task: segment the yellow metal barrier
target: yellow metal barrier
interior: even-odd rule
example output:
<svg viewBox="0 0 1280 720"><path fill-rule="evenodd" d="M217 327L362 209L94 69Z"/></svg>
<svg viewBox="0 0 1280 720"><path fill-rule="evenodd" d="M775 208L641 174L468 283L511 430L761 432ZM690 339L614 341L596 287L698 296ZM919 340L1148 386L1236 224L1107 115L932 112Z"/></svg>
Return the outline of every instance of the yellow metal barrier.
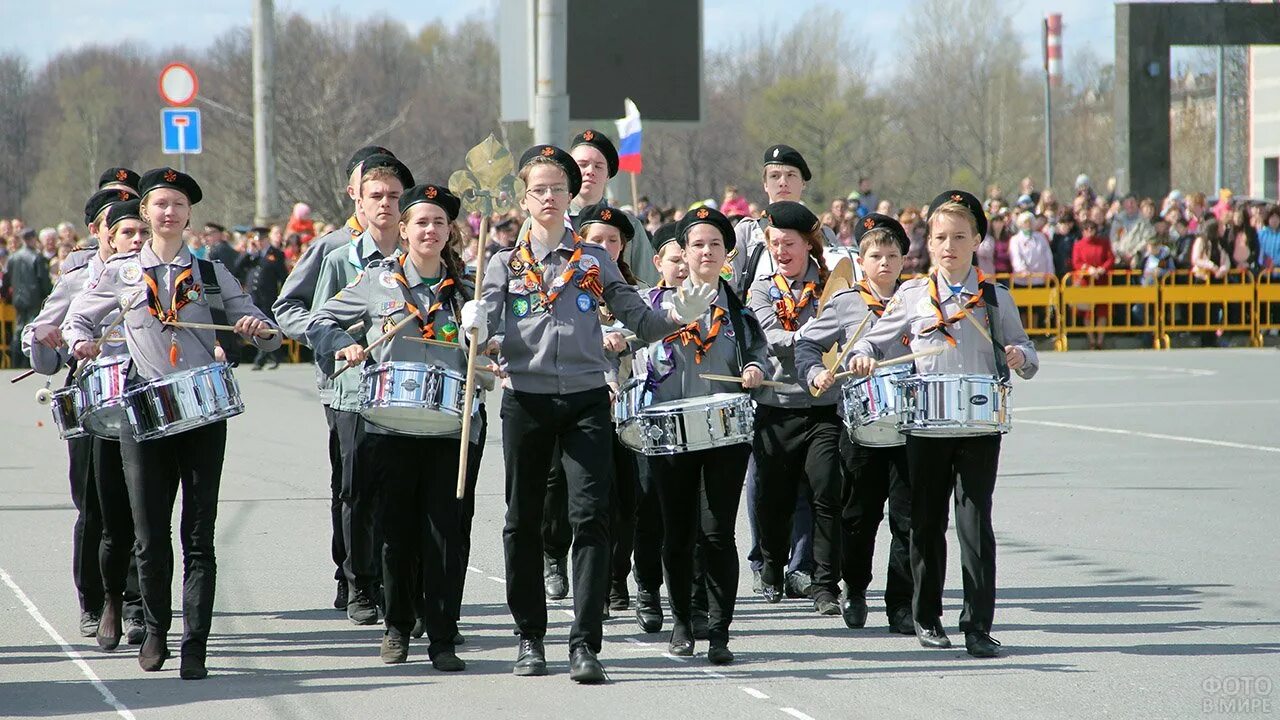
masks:
<svg viewBox="0 0 1280 720"><path fill-rule="evenodd" d="M1255 280L1255 317L1257 318L1253 346L1262 346L1262 331L1280 331L1280 268L1268 270L1261 270Z"/></svg>
<svg viewBox="0 0 1280 720"><path fill-rule="evenodd" d="M1073 272L1063 276L1061 286L1062 329L1058 350L1066 350L1069 337L1073 334L1087 334L1144 333L1152 337L1152 347L1160 348L1162 336L1160 308L1160 288L1157 284L1142 285L1142 271L1128 270L1117 270L1098 278L1090 278Z"/></svg>
<svg viewBox="0 0 1280 720"><path fill-rule="evenodd" d="M1009 288L1011 295L1021 314L1024 327L1029 337L1052 337L1055 341L1055 346L1061 345L1062 331L1062 315L1060 303L1061 290L1059 278L1051 274L1029 273L1000 273L995 275L995 280Z"/></svg>
<svg viewBox="0 0 1280 720"><path fill-rule="evenodd" d="M16 328L16 308L4 301L0 301L0 368L13 368L13 360L10 356L10 351L12 334L21 332L21 328Z"/></svg>
<svg viewBox="0 0 1280 720"><path fill-rule="evenodd" d="M1188 270L1179 270L1162 277L1159 296L1163 345L1169 347L1169 332L1243 332L1247 334L1251 344L1257 345L1260 338L1257 327L1257 288L1253 274L1245 270L1232 270L1223 279L1201 280Z"/></svg>

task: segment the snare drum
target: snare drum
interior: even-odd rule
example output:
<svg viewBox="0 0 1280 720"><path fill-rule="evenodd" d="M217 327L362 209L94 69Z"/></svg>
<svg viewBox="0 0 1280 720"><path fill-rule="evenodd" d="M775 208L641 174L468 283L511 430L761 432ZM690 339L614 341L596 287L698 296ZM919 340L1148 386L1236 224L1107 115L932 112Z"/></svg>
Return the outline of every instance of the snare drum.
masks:
<svg viewBox="0 0 1280 720"><path fill-rule="evenodd" d="M900 410L897 382L911 375L911 365L897 365L878 370L868 377L845 383L842 389L842 399L845 425L852 439L864 446L873 447L899 446L905 443L905 439L899 430Z"/></svg>
<svg viewBox="0 0 1280 720"><path fill-rule="evenodd" d="M720 393L711 395L655 404L644 408L618 427L618 437L623 444L647 456L671 455L751 442L754 430L754 404L749 395L742 393Z"/></svg>
<svg viewBox="0 0 1280 720"><path fill-rule="evenodd" d="M633 419L648 405L647 400L648 396L643 382L632 382L617 394L611 411L613 421L619 428Z"/></svg>
<svg viewBox="0 0 1280 720"><path fill-rule="evenodd" d="M59 427L61 439L72 439L87 436L87 431L83 428L82 419L84 404L83 393L79 387L73 384L52 393L50 404L55 424Z"/></svg>
<svg viewBox="0 0 1280 720"><path fill-rule="evenodd" d="M83 394L85 405L83 421L84 428L95 436L112 439L119 439L121 425L126 421L124 393L130 365L130 357L126 355L100 357L87 365L78 382Z"/></svg>
<svg viewBox="0 0 1280 720"><path fill-rule="evenodd" d="M464 373L424 363L391 361L367 368L362 372L361 391L361 415L371 424L394 433L417 436L435 436L456 433L462 428L466 379ZM479 406L479 402L474 402L473 413Z"/></svg>
<svg viewBox="0 0 1280 720"><path fill-rule="evenodd" d="M224 363L215 363L155 379L127 391L124 396L127 417L138 440L148 440L174 435L236 416L245 411L239 389L230 367Z"/></svg>
<svg viewBox="0 0 1280 720"><path fill-rule="evenodd" d="M946 374L912 375L897 382L898 401L902 414L901 430L904 434L926 437L959 437L1007 433L1011 428L1011 416L1009 402L1010 385L990 376Z"/></svg>

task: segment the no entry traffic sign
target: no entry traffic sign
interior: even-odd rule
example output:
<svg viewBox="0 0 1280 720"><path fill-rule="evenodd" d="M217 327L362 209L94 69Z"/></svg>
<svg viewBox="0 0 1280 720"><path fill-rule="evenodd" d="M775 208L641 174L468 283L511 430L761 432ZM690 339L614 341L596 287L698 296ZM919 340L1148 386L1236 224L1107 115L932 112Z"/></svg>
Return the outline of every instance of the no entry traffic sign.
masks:
<svg viewBox="0 0 1280 720"><path fill-rule="evenodd" d="M189 104L196 98L199 86L197 76L191 68L182 63L175 62L168 65L160 73L158 86L160 95L168 105L181 107Z"/></svg>

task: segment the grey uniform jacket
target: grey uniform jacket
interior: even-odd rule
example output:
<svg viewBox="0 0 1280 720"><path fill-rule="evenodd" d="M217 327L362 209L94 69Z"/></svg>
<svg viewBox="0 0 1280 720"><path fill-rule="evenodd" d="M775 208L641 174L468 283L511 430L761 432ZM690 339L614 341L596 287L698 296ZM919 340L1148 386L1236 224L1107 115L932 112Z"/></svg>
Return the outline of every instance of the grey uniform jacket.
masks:
<svg viewBox="0 0 1280 720"><path fill-rule="evenodd" d="M650 259L652 255L652 249L647 232L642 222L632 213L623 211L632 224L633 232L633 238L627 243L622 256L631 269L634 276L644 285L651 286L657 283L660 278ZM533 222L531 218L526 218L519 232L519 236L523 237L530 229ZM571 220L579 215L580 207L575 203L571 204L569 214Z"/></svg>
<svg viewBox="0 0 1280 720"><path fill-rule="evenodd" d="M775 286L773 273L761 273L754 281L748 294L748 304L758 318L766 336L770 358L766 379L787 384L785 388L773 388L761 387L753 392L758 403L775 407L802 408L834 405L839 396L834 388L816 398L809 392L807 383L797 374L794 351L795 340L808 324L814 322L820 292L816 289L808 302L798 310L797 330L784 329L775 305L782 299L782 291ZM805 285L809 283L817 283L819 276L817 262L810 257L804 275L800 278L783 280L788 284L791 297L797 301L801 299Z"/></svg>
<svg viewBox="0 0 1280 720"><path fill-rule="evenodd" d="M527 234L512 248L501 250L489 261L483 280L482 297L491 335L501 335L501 351L513 390L542 394L569 394L603 387L611 367L602 347L603 338L597 310L600 299L607 303L614 316L646 343L660 339L679 326L664 313L652 311L632 286L628 285L605 250L599 246L583 243L580 265L549 308L541 302L570 262L577 236L566 228L559 245L542 258L535 258L543 267L541 288L525 285L525 269L517 251L529 244ZM588 289L581 286L584 274L597 267L604 298L597 297Z"/></svg>
<svg viewBox="0 0 1280 720"><path fill-rule="evenodd" d="M424 319L439 297L445 278L430 286L420 276L411 262L400 263L404 255L373 262L349 284L312 312L308 338L316 353L331 358L338 350L356 343L367 345L406 317L410 311L396 276L402 272L416 307ZM400 329L395 336L372 350L372 364L394 361L423 363L464 373L466 369L465 345L459 344L455 350L417 342L408 338L422 337L418 322L414 321ZM446 291L450 296L431 317L435 339L456 343L460 341L457 312L474 293L474 286L468 281L455 278L453 287ZM344 372L339 381L350 376L355 379L356 393L335 395L333 407L339 410L358 411L360 398L358 393L361 368L355 367ZM354 335L343 329L364 321L364 329ZM372 425L365 425L369 432L395 434ZM478 441L479 422L472 425L472 441Z"/></svg>
<svg viewBox="0 0 1280 720"><path fill-rule="evenodd" d="M740 221L735 227L735 248L729 259L729 264L732 271L731 285L736 289L741 283L745 273L750 273L750 277L755 278L764 273L772 274L777 271L776 264L767 249L761 252L756 268L749 269L745 267L754 251L765 244L766 240L764 231L768 226L768 221L762 218L747 218ZM836 245L836 234L823 225L822 229L828 245Z"/></svg>
<svg viewBox="0 0 1280 720"><path fill-rule="evenodd" d="M901 346L901 337L909 337L912 353L942 347L940 354L918 359L914 362L920 374L967 374L997 376L994 347L968 319L960 319L947 328L958 344L951 348L941 330L926 331L938 321L937 313L930 300L929 277L908 280L898 289L879 321L855 345L853 353L885 360L892 350ZM1020 347L1026 358L1026 364L1016 373L1027 380L1038 371L1038 356L1022 326L1017 307L1007 289L996 284L996 295L999 308L997 321L1005 344ZM953 293L944 281L939 281L939 296L943 314L948 318L954 316L966 302L980 293L976 268L969 273L959 296ZM986 328L988 308L984 304L969 311L977 322Z"/></svg>
<svg viewBox="0 0 1280 720"><path fill-rule="evenodd" d="M678 338L656 342L647 347L644 354L647 359L647 384L651 389L650 402L657 403L710 395L716 393L744 393L741 384L703 379L700 374L717 374L739 377L747 366L754 365L767 375L768 357L764 334L754 313L742 305L740 322L745 338L739 338L734 323L727 315L732 310L724 295L732 291L723 281L712 307L722 309L726 314L721 329L700 363L696 361L696 345ZM657 310L675 289L671 287L659 287L646 291L650 304ZM710 309L696 321L701 337L705 339L710 330L714 309ZM690 287L687 279L684 286Z"/></svg>
<svg viewBox="0 0 1280 720"><path fill-rule="evenodd" d="M149 311L144 274L150 271L156 272L161 306L169 309L176 281L183 270L190 268L193 274L193 298L179 312L179 321L212 323L212 315L199 270L185 244L170 263L162 262L148 243L139 252L116 255L109 259L99 277L85 286L84 292L71 303L62 331L68 347L74 349L78 343L92 340L104 319L124 301L129 301L123 325L125 340L137 375L147 380L214 363L215 332L211 330L167 329ZM247 315L275 326L251 301L229 270L216 261L213 265L228 322L234 323ZM260 349L270 351L281 346L281 336L276 334L266 338L254 338L253 342ZM170 364L170 347L175 339L179 349L177 366Z"/></svg>
<svg viewBox="0 0 1280 720"><path fill-rule="evenodd" d="M106 265L98 255L96 249L91 251L75 251L64 261L61 274L51 293L46 299L38 315L22 329L22 348L37 372L44 375L55 375L70 356L65 345L58 350L52 349L34 340L35 330L42 325L61 327L72 302L83 290L86 284L97 277ZM123 350L122 338L120 342L103 344L103 354L115 354ZM104 325L110 323L117 313L112 313L104 319ZM113 332L114 337L123 337Z"/></svg>

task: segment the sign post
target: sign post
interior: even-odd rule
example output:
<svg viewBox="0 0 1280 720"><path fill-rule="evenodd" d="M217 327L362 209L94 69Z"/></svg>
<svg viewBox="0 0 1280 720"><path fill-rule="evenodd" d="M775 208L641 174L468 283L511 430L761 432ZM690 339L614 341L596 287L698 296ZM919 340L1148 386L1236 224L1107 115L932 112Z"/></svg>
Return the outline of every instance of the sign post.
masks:
<svg viewBox="0 0 1280 720"><path fill-rule="evenodd" d="M159 94L170 107L162 109L162 153L179 155L179 170L186 173L186 155L202 153L202 135L199 109L186 107L194 101L198 93L199 84L197 76L190 67L182 63L175 62L166 66L160 74L158 82Z"/></svg>

